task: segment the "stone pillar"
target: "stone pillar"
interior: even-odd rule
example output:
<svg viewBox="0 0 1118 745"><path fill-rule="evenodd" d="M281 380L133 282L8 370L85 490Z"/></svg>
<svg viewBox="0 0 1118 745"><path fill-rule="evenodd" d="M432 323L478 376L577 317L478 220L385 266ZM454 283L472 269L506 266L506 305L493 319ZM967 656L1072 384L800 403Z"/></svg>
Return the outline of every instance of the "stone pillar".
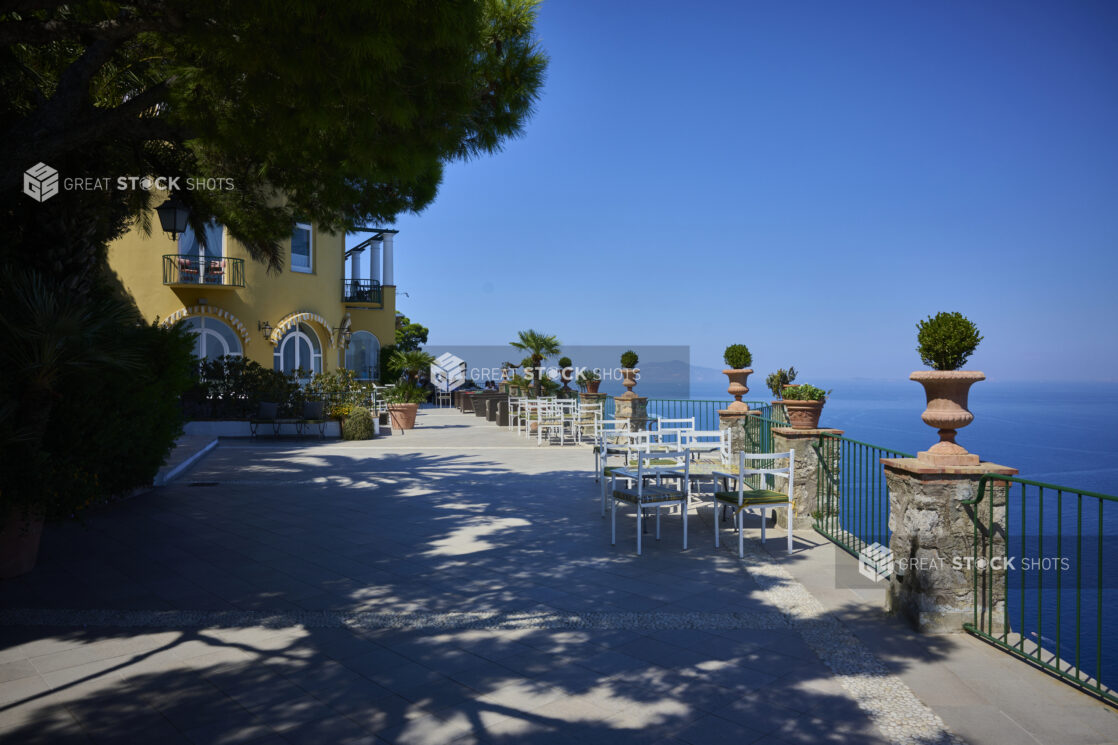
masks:
<svg viewBox="0 0 1118 745"><path fill-rule="evenodd" d="M382 242L383 250L383 285L394 286L394 255L393 246L394 234L387 232L383 234Z"/></svg>
<svg viewBox="0 0 1118 745"><path fill-rule="evenodd" d="M840 464L839 447L826 447L822 435L841 436L844 431L830 428L808 429L798 429L775 426L772 430L772 452L794 451L795 459L793 492L794 506L793 529L808 529L813 526L816 512L821 510L821 496L819 487L820 470L823 469L824 478L830 478L836 485ZM777 517L777 524L784 528L786 521L786 510L773 510ZM830 508L837 509L837 503Z"/></svg>
<svg viewBox="0 0 1118 745"><path fill-rule="evenodd" d="M646 429L648 421L647 410L647 398L633 395L629 397L625 394L615 398L615 420L629 420L629 431L641 431Z"/></svg>
<svg viewBox="0 0 1118 745"><path fill-rule="evenodd" d="M759 416L760 412L755 410L741 411L727 409L718 411L719 419L719 430L729 431L731 462L737 464L737 454L743 451L749 453L760 452L759 443L752 442L747 428L747 417L754 416Z"/></svg>
<svg viewBox="0 0 1118 745"><path fill-rule="evenodd" d="M361 251L354 250L350 256L350 281L356 281L361 279L360 274L359 262Z"/></svg>
<svg viewBox="0 0 1118 745"><path fill-rule="evenodd" d="M940 466L917 459L882 459L890 498L889 528L892 532L890 543L893 565L886 598L886 610L908 619L919 631L933 633L961 632L964 623L973 622L975 602L974 569L970 562L975 555L975 531L972 515L978 519L978 556L1005 557L1005 489L992 489L985 497L994 504L993 525L990 524L990 505L987 501L975 506L960 504L977 496L982 474L1016 475L1016 469L989 463L972 466ZM995 562L994 569L979 572L979 596L993 601L995 624L1003 619L1005 563ZM988 629L996 634L1001 629Z"/></svg>
<svg viewBox="0 0 1118 745"><path fill-rule="evenodd" d="M507 398L502 398L497 401L497 409L496 424L501 427L509 427L509 402Z"/></svg>

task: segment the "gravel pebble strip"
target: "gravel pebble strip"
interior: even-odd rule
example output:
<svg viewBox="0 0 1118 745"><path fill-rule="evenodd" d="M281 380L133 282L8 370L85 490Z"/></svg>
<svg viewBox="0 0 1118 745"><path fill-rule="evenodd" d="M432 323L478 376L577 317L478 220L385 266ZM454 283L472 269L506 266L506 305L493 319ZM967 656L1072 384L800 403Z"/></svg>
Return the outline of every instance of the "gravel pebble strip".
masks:
<svg viewBox="0 0 1118 745"><path fill-rule="evenodd" d="M41 609L13 609L0 611L0 626L114 627L173 628L286 628L295 627L318 628L393 629L551 630L746 629L754 630L788 628L788 623L778 612L752 613L533 613L442 613L404 614L326 611L310 612L210 611L65 610Z"/></svg>
<svg viewBox="0 0 1118 745"><path fill-rule="evenodd" d="M964 745L964 741L948 730L942 719L916 697L900 678L890 673L875 655L858 640L842 623L832 616L814 596L755 542L746 540L744 568L760 589L758 596L767 606L780 609L790 625L835 673L839 682L852 696L858 705L871 716L876 726L889 741L905 745ZM723 550L737 551L736 534L733 540L723 541Z"/></svg>

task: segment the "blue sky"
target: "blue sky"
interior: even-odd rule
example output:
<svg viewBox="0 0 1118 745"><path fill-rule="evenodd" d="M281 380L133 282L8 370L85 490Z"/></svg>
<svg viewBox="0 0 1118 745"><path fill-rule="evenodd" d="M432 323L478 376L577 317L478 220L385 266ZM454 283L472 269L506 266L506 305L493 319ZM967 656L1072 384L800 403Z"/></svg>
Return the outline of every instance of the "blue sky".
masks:
<svg viewBox="0 0 1118 745"><path fill-rule="evenodd" d="M759 374L793 363L803 379L902 378L921 366L914 350L916 321L940 310L961 310L979 325L985 339L969 366L994 380L1118 380L1118 257L1118 6L1111 2L832 2L551 2L544 3L538 29L551 61L546 88L524 138L511 142L501 155L449 167L437 202L422 214L398 219L396 274L402 312L430 327L432 345L504 343L525 327L541 329L570 344L687 344L695 365L718 367L726 344L747 343Z"/></svg>

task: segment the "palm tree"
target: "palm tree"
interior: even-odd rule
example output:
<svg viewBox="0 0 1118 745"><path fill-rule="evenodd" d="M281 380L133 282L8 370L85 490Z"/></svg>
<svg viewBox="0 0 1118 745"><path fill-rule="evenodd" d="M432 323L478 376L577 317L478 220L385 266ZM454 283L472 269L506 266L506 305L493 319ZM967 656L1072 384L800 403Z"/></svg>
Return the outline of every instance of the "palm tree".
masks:
<svg viewBox="0 0 1118 745"><path fill-rule="evenodd" d="M553 335L547 335L532 329L527 330L518 332L518 341L509 342L511 346L520 351L528 352L531 362L531 367L536 369L535 383L534 388L538 397L541 385L538 369L546 357L559 353L561 348L559 340Z"/></svg>
<svg viewBox="0 0 1118 745"><path fill-rule="evenodd" d="M388 366L391 371L405 376L410 383L417 383L419 374L433 363L435 358L431 355L421 350L410 350L404 351L396 350L389 360Z"/></svg>

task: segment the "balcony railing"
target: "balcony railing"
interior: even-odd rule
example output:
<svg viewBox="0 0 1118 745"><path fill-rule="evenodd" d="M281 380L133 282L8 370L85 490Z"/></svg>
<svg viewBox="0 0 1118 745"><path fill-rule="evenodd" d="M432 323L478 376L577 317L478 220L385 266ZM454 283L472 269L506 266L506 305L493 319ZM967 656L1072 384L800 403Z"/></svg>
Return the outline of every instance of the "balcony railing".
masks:
<svg viewBox="0 0 1118 745"><path fill-rule="evenodd" d="M203 257L174 254L163 256L163 285L202 285L214 287L233 287L244 288L244 259Z"/></svg>
<svg viewBox="0 0 1118 745"><path fill-rule="evenodd" d="M344 303L355 303L375 305L379 306L383 305L383 298L382 287L377 280L367 279L363 280L342 280L342 298Z"/></svg>

